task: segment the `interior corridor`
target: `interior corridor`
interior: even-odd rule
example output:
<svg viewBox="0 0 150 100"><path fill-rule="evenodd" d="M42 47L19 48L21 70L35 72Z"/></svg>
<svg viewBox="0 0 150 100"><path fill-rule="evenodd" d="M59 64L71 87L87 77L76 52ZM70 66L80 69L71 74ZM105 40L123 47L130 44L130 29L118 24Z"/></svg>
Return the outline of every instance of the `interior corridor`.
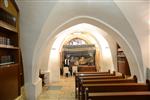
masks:
<svg viewBox="0 0 150 100"><path fill-rule="evenodd" d="M51 83L47 86L45 86L43 87L43 91L41 95L40 95L38 100L76 100L75 97L75 88L74 90L75 84L74 77L61 77L59 82Z"/></svg>

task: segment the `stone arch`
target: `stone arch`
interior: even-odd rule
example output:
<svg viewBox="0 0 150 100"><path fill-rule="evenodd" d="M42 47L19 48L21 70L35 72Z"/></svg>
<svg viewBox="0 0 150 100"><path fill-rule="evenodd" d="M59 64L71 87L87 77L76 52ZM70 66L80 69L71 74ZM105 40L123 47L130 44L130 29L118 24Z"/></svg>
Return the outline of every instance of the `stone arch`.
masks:
<svg viewBox="0 0 150 100"><path fill-rule="evenodd" d="M39 68L44 65L48 67L48 60L46 61L42 61L43 58L46 59L50 58L48 57L48 53L51 48L52 48L52 44L53 44L56 38L58 33L59 33L65 29L66 29L77 24L83 23L87 23L97 27L103 30L108 33L109 33L110 36L118 42L123 49L127 57L129 64L132 76L133 75L137 75L137 76L140 81L144 81L144 72L143 63L141 63L142 60L143 59L138 56L140 54L141 56L141 52L136 52L141 50L138 42L134 33L131 35L135 36L131 38L136 41L136 45L133 44L134 43L129 43L128 38L126 38L126 36L116 29L102 21L102 20L93 17L85 16L78 16L73 18L72 18L66 22L55 28L55 30L51 31L51 33L47 35L47 34L44 33L44 31L41 32L42 35L39 38L37 44L35 48L33 59L33 63L32 82L36 82L37 79L38 81ZM42 43L40 42L42 41L43 43L43 45L41 46L37 45ZM43 30L44 30L46 26L44 26L42 30ZM131 46L133 45L135 45L133 46L137 48L134 48ZM47 21L45 25L49 24L48 23ZM43 40L44 40L46 41L43 42Z"/></svg>
<svg viewBox="0 0 150 100"><path fill-rule="evenodd" d="M53 41L55 40L50 38L54 38L57 33L61 32L64 28L65 28L65 29L70 27L71 26L84 22L86 22L90 24L94 25L100 28L109 33L110 33L109 35L113 37L115 39L116 39L117 42L120 43L120 44L124 50L126 55L129 60L129 65L133 65L133 67L134 67L139 70L138 71L137 73L133 73L132 69L135 69L133 68L129 68L131 69L131 73L136 74L139 76L140 74L140 76L139 78L142 80L141 78L144 76L141 76L142 75L143 75L141 71L143 71L138 69L143 69L138 65L140 65L138 61L137 60L135 53L133 50L132 46L128 43L127 39L123 36L122 36L120 32L108 25L107 25L103 22L97 19L91 17L85 16L79 16L81 17L74 18L72 19L68 22L63 25L57 30L54 32L51 33L55 35L51 37L50 36L48 40L50 40L49 43L51 46L52 42ZM41 55L42 50L41 49L41 53L40 50L39 51L40 53L37 53ZM38 58L40 57L36 57L34 58ZM46 43L49 41L44 42ZM130 55L131 53L132 57ZM37 54L36 56L38 56Z"/></svg>

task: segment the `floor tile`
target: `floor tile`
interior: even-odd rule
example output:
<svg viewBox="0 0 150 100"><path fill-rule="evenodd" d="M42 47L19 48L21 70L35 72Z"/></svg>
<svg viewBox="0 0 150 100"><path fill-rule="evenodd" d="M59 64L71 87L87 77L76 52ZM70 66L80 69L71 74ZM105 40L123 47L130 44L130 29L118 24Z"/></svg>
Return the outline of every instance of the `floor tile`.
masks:
<svg viewBox="0 0 150 100"><path fill-rule="evenodd" d="M75 89L75 85L74 81L75 83L74 79L75 81L74 77L61 77L60 82L50 83L48 86L44 87L43 86L43 91L41 95L40 95L38 100L76 100L75 97L75 91L74 87Z"/></svg>

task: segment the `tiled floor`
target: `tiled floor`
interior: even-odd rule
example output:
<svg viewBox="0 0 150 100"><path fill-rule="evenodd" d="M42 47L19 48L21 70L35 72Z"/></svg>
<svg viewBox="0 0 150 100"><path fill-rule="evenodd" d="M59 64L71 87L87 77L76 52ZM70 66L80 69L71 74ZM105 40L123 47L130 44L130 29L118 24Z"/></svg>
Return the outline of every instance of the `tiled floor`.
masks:
<svg viewBox="0 0 150 100"><path fill-rule="evenodd" d="M75 97L75 91L74 86L75 88L75 84L74 81L75 83L74 77L61 77L61 78L60 82L52 83L48 86L43 88L43 91L38 100L76 100Z"/></svg>

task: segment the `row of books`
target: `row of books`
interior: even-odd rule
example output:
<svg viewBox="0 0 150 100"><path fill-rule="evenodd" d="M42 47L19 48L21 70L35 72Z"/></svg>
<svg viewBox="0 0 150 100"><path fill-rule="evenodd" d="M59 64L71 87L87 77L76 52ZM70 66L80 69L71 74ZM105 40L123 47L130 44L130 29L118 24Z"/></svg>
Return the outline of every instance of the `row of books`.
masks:
<svg viewBox="0 0 150 100"><path fill-rule="evenodd" d="M9 38L0 36L0 47L7 46L5 45L12 46L13 46L13 41Z"/></svg>
<svg viewBox="0 0 150 100"><path fill-rule="evenodd" d="M1 11L0 16L0 20L1 20L16 27L16 17L7 12L2 9L0 9L0 13Z"/></svg>
<svg viewBox="0 0 150 100"><path fill-rule="evenodd" d="M9 55L5 55L7 56L1 56L0 59L0 65L4 65L14 63L14 59L13 56Z"/></svg>

